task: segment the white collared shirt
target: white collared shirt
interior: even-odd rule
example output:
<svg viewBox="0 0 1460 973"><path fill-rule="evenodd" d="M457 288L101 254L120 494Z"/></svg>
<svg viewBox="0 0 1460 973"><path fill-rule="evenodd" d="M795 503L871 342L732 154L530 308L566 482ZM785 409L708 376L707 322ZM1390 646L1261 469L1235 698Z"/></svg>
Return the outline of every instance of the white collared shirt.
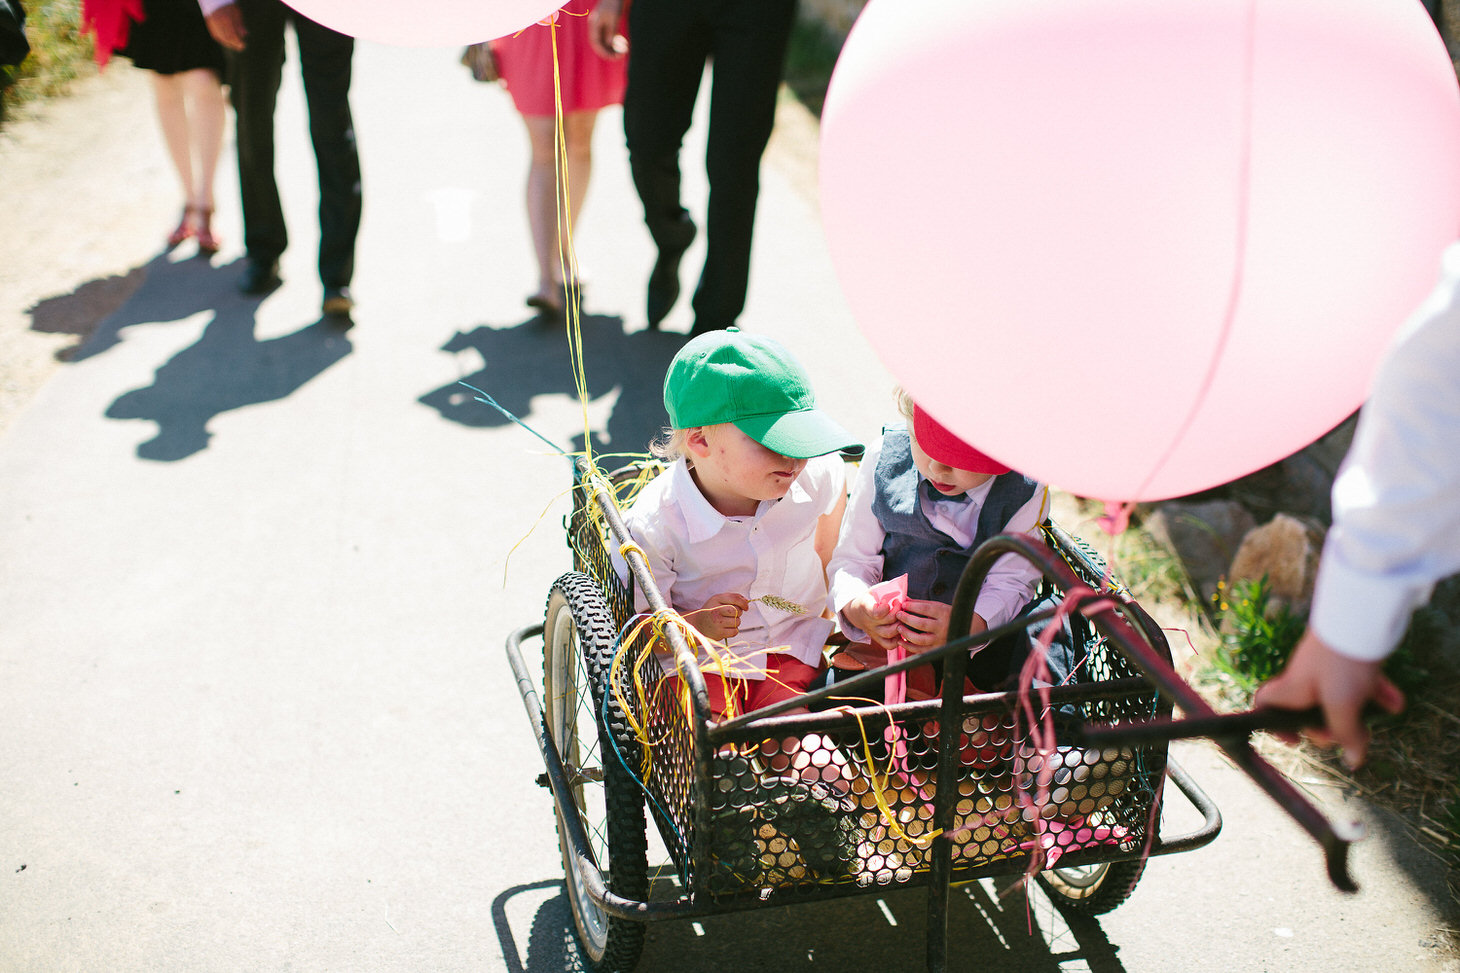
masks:
<svg viewBox="0 0 1460 973"><path fill-rule="evenodd" d="M829 566L832 604L843 632L854 641L866 640L866 634L848 623L840 613L845 606L884 578L882 546L886 533L871 508L876 491L875 473L882 446L880 442L868 449L854 484L843 521L839 540ZM1005 554L991 568L975 603L975 611L992 628L1010 621L1033 596L1040 574L1039 568L1021 557ZM980 513L995 480L991 478L968 492L966 503L933 502L919 492L919 505L932 524L965 549L976 535ZM1048 514L1047 490L1040 484L1029 501L1018 510L1001 532L1024 533L1032 531Z"/></svg>
<svg viewBox="0 0 1460 973"><path fill-rule="evenodd" d="M737 593L752 600L726 656L730 675L750 679L763 678L767 651L789 654L807 665L817 666L834 623L821 616L828 605L825 569L814 547L818 519L834 511L846 492L844 461L836 454L811 459L780 501L762 501L752 517L725 517L708 502L695 483L683 458L646 485L624 516L625 526L642 549L663 597L677 612L693 612L718 593ZM805 606L806 614L790 614L753 600L769 594ZM700 662L706 672L719 672L718 664L702 651ZM636 590L636 608L648 607Z"/></svg>
<svg viewBox="0 0 1460 973"><path fill-rule="evenodd" d="M1371 661L1385 658L1401 640L1412 612L1427 601L1436 581L1460 570L1460 243L1446 249L1439 286L1397 334L1378 371L1370 398L1362 410L1354 440L1333 487L1333 528L1328 534L1317 577L1310 627L1342 656Z"/></svg>

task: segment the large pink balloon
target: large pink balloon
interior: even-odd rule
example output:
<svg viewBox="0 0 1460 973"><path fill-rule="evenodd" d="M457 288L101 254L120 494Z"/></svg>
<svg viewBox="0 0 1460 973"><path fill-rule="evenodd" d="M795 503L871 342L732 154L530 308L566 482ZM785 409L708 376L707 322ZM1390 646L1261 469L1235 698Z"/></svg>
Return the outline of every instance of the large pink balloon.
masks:
<svg viewBox="0 0 1460 973"><path fill-rule="evenodd" d="M290 6L319 23L351 36L402 46L424 47L464 45L509 35L553 14L567 0L417 0L407 3L396 0L288 0Z"/></svg>
<svg viewBox="0 0 1460 973"><path fill-rule="evenodd" d="M1027 473L1080 495L1116 500L1156 499L1194 492L1260 469L1316 439L1360 404L1385 343L1437 279L1441 250L1460 232L1460 92L1445 48L1419 2L1401 0L871 0L847 39L824 106L821 154L821 209L835 270L857 322L889 370L930 413L988 453Z"/></svg>

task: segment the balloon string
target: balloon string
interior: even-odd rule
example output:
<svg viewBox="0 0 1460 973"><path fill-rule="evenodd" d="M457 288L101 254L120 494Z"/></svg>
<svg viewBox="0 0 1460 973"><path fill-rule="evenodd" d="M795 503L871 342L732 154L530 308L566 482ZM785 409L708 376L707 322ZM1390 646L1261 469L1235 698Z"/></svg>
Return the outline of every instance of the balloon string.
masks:
<svg viewBox="0 0 1460 973"><path fill-rule="evenodd" d="M557 20L555 15L547 26L551 33L552 44L555 127L556 221L560 275L565 285L564 311L571 367L584 429L584 454L591 467L593 463L592 440L588 411L589 396L585 373L580 314L581 296L576 252L573 239L571 196L562 93Z"/></svg>
<svg viewBox="0 0 1460 973"><path fill-rule="evenodd" d="M1244 285L1248 243L1252 160L1252 128L1254 95L1256 0L1249 0L1247 6L1243 50L1242 93L1236 192L1237 198L1233 273L1221 329L1193 404L1164 453L1154 465L1134 495L1142 496L1171 458L1190 430L1210 393L1228 345ZM1124 529L1124 519L1117 513L1110 525Z"/></svg>

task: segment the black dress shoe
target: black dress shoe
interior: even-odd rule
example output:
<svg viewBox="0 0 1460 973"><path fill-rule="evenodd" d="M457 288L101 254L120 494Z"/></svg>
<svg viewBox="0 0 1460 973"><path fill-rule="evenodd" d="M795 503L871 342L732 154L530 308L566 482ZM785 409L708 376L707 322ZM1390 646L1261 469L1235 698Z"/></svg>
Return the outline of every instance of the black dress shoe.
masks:
<svg viewBox="0 0 1460 973"><path fill-rule="evenodd" d="M679 264L684 254L694 239L696 226L686 213L675 233L679 238L660 246L657 260L649 278L647 296L647 313L649 328L655 329L669 313L680 295Z"/></svg>
<svg viewBox="0 0 1460 973"><path fill-rule="evenodd" d="M325 289L322 305L322 313L329 317L349 317L354 307L354 303L348 287L334 287Z"/></svg>
<svg viewBox="0 0 1460 973"><path fill-rule="evenodd" d="M282 283L278 273L278 260L267 261L249 260L239 281L238 287L243 294L258 295L267 293L278 287Z"/></svg>

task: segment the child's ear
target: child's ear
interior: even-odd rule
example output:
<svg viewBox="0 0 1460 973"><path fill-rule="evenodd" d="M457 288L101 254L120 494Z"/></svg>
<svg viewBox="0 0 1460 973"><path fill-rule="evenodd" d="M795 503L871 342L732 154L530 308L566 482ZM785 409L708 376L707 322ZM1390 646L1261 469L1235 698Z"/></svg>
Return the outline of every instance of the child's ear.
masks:
<svg viewBox="0 0 1460 973"><path fill-rule="evenodd" d="M685 441L687 451L698 457L709 456L710 448L705 432L705 427L701 426L688 429Z"/></svg>

